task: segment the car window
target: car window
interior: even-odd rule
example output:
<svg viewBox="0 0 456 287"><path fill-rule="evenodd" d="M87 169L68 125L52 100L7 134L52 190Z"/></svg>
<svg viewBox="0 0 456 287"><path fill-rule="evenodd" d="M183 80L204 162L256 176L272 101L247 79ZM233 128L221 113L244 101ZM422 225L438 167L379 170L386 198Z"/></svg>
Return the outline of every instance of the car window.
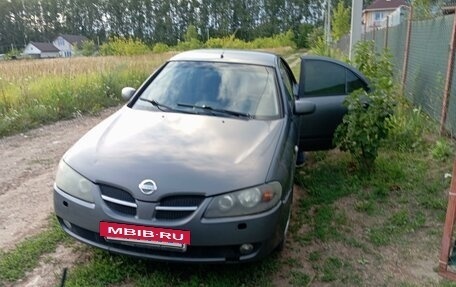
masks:
<svg viewBox="0 0 456 287"><path fill-rule="evenodd" d="M204 105L214 108L246 113L260 119L264 117L278 117L280 113L275 74L272 68L263 66L228 63L185 61L169 62L152 82L147 86L140 97L150 100L178 109L183 109L177 104ZM136 101L133 108L151 108L146 101Z"/></svg>
<svg viewBox="0 0 456 287"><path fill-rule="evenodd" d="M287 69L283 62L281 60L280 67L280 71L283 82L285 87L285 91L289 100L293 100L293 89L294 81L293 81L288 73Z"/></svg>
<svg viewBox="0 0 456 287"><path fill-rule="evenodd" d="M309 60L305 62L304 73L304 95L320 96L337 95L342 95L346 93L346 69L339 65L329 62L314 60Z"/></svg>
<svg viewBox="0 0 456 287"><path fill-rule="evenodd" d="M348 94L358 89L365 89L366 87L365 83L351 71L347 70L347 92Z"/></svg>

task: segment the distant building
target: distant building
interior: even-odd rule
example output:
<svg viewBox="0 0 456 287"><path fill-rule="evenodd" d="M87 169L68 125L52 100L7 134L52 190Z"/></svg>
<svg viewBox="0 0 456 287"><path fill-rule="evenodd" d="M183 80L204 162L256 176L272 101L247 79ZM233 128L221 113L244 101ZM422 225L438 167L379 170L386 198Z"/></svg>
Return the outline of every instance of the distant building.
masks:
<svg viewBox="0 0 456 287"><path fill-rule="evenodd" d="M60 55L63 57L70 57L75 55L75 52L76 48L81 48L83 43L83 42L88 40L85 36L77 35L59 35L53 42L54 46L57 47L60 51Z"/></svg>
<svg viewBox="0 0 456 287"><path fill-rule="evenodd" d="M27 55L34 58L52 58L59 57L60 55L60 50L56 48L53 44L49 43L41 42L30 42L25 48L23 52L24 55Z"/></svg>
<svg viewBox="0 0 456 287"><path fill-rule="evenodd" d="M399 25L402 21L405 15L404 10L409 6L406 0L376 0L363 10L363 17L364 31L369 32L375 29L386 28L386 20L388 16L389 27Z"/></svg>

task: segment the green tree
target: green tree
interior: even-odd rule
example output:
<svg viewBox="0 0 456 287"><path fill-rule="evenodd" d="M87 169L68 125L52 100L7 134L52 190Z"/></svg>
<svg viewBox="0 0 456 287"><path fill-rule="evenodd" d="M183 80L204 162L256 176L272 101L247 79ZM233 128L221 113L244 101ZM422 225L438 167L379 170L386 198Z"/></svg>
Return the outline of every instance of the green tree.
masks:
<svg viewBox="0 0 456 287"><path fill-rule="evenodd" d="M86 40L88 41L84 41L82 44L80 51L83 56L92 56L96 51L96 47L95 43L91 40Z"/></svg>
<svg viewBox="0 0 456 287"><path fill-rule="evenodd" d="M184 36L184 40L187 42L191 42L193 40L198 40L198 33L196 27L193 25L189 25L187 28L187 30Z"/></svg>
<svg viewBox="0 0 456 287"><path fill-rule="evenodd" d="M12 49L7 53L5 55L5 59L10 59L8 60L15 59L16 59L20 57L21 53L21 51L17 49Z"/></svg>
<svg viewBox="0 0 456 287"><path fill-rule="evenodd" d="M337 41L338 40L343 36L349 33L350 29L351 12L349 8L344 5L343 1L339 1L336 8L334 11L331 23L333 39Z"/></svg>
<svg viewBox="0 0 456 287"><path fill-rule="evenodd" d="M305 38L308 33L306 24L313 26L321 21L324 9L323 1L311 0L181 0L177 1L167 0L120 0L116 1L100 0L0 0L0 53L5 53L13 47L21 49L31 41L51 42L58 34L68 34L83 35L102 43L113 37L137 39L150 46L159 42L174 46L180 40L185 40L188 26L195 25L198 39L207 41L211 37L228 37L234 34L237 39L252 41L257 38L278 35L292 29L296 42L301 41L299 46L305 46Z"/></svg>
<svg viewBox="0 0 456 287"><path fill-rule="evenodd" d="M433 7L443 6L443 1L441 0L412 0L411 3L413 7L413 18L416 20L422 20L429 19L433 17L436 11L434 11Z"/></svg>

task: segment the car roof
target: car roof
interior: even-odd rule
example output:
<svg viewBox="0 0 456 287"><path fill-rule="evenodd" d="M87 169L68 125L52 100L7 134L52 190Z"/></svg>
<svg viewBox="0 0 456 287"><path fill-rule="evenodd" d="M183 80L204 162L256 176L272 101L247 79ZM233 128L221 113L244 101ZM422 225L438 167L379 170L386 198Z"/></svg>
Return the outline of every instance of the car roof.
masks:
<svg viewBox="0 0 456 287"><path fill-rule="evenodd" d="M184 52L176 55L169 60L172 61L207 61L218 62L235 63L252 64L275 67L277 64L277 60L278 56L272 53L259 51L240 50L224 49L201 49L197 50L193 50Z"/></svg>

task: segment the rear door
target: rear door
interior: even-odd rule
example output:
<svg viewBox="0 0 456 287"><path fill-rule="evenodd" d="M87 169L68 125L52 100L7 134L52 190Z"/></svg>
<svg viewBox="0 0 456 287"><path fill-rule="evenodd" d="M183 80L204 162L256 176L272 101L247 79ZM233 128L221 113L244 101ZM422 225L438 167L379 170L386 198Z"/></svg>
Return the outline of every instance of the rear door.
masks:
<svg viewBox="0 0 456 287"><path fill-rule="evenodd" d="M331 58L319 56L306 56L301 57L301 65L299 87L299 99L303 99L315 103L316 107L315 112L311 114L301 116L300 135L300 149L304 151L321 150L333 148L333 138L335 130L342 121L342 119L347 110L343 103L346 96L353 91L361 88L367 91L370 90L368 81L360 72L353 67L343 62Z"/></svg>

